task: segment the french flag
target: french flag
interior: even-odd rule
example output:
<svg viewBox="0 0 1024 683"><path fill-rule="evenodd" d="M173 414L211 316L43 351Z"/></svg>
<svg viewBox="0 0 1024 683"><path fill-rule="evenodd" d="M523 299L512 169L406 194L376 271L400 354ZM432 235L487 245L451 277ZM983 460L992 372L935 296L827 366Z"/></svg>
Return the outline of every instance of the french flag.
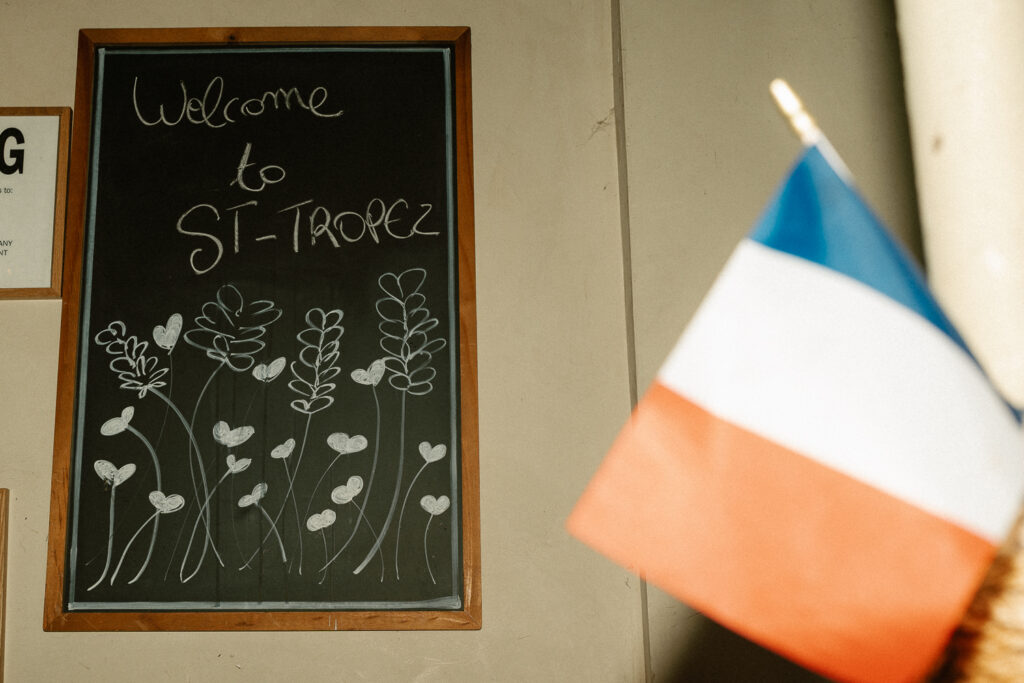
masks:
<svg viewBox="0 0 1024 683"><path fill-rule="evenodd" d="M817 146L806 150L749 236L739 245L572 512L567 525L574 536L727 627L825 676L848 681L910 681L922 677L935 665L1019 511L1024 485L1024 444L1019 415L1002 400L928 290L921 274Z"/></svg>

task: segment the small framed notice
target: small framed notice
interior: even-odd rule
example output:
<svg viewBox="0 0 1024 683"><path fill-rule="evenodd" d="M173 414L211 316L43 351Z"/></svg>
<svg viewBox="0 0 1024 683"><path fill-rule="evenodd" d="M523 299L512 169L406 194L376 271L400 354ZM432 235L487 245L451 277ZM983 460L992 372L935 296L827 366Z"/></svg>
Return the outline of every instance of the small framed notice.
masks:
<svg viewBox="0 0 1024 683"><path fill-rule="evenodd" d="M27 107L23 108L0 108L0 299L57 298L61 296L61 277L68 150L71 115L71 108Z"/></svg>

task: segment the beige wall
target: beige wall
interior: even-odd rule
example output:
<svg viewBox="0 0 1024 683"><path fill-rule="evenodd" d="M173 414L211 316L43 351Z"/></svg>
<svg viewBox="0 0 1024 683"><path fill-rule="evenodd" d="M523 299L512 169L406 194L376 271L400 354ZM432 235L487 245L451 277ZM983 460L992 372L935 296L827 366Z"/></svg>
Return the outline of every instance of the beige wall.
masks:
<svg viewBox="0 0 1024 683"><path fill-rule="evenodd" d="M620 215L619 160L627 161L630 185L628 221L635 306L637 383L645 386L735 242L747 230L798 148L768 100L767 83L774 76L788 77L840 150L878 212L905 236L917 233L893 20L888 2L621 1L627 144L624 157L615 150L612 1L427 2L320 0L276 3L265 0L169 3L146 0L8 0L0 8L0 106L70 105L73 101L77 28L124 26L442 24L472 26L478 296L484 630L476 633L403 633L45 634L41 629L59 302L0 302L0 485L12 489L6 668L9 680L196 680L636 681L644 679L642 594L637 580L566 536L562 522L630 409ZM690 612L652 588L649 621L653 674L668 681L704 651L733 663L689 666L743 666L754 672L775 670L773 661L709 633Z"/></svg>
<svg viewBox="0 0 1024 683"><path fill-rule="evenodd" d="M208 25L470 25L472 38L478 289L484 628L476 633L386 633L60 634L41 631L59 302L0 302L0 484L12 490L6 671L10 681L238 681L257 680L350 681L629 681L643 675L638 581L568 538L562 523L598 458L628 412L614 126L600 127L613 105L610 9L607 2L431 2L330 0L207 2L16 0L0 4L0 106L72 105L78 27Z"/></svg>

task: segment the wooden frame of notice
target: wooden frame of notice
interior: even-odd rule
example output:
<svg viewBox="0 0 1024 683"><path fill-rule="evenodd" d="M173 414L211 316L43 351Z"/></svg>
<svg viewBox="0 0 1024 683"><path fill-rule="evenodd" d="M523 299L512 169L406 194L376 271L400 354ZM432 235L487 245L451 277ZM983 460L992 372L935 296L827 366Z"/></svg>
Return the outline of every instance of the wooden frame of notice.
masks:
<svg viewBox="0 0 1024 683"><path fill-rule="evenodd" d="M10 490L3 487L0 491L0 682L4 681L6 638L7 575L9 523L9 508Z"/></svg>
<svg viewBox="0 0 1024 683"><path fill-rule="evenodd" d="M0 299L60 298L68 164L68 149L71 125L71 109L64 107L17 107L0 109Z"/></svg>
<svg viewBox="0 0 1024 683"><path fill-rule="evenodd" d="M123 631L123 630L405 630L418 629L477 629L481 627L478 423L477 411L475 261L473 236L472 135L471 135L469 29L464 27L83 29L79 36L75 129L72 144L64 269L65 278L53 461L48 560L43 628L49 631ZM384 250L382 244L413 245L412 248L392 246L395 260L424 257L420 253L433 248L428 240L444 241L445 265L429 272L433 279L423 286L424 277L418 269L400 264L377 277L381 270L371 272L378 299L376 314L372 302L353 313L348 308L355 293L345 302L345 327L340 356L347 362L364 364L326 367L338 357L337 346L332 341L342 335L341 325L334 326L342 311L326 310L333 302L323 308L310 308L305 319L320 335L312 342L306 329L296 335L301 325L288 329L293 348L282 352L292 362L286 366L283 356L269 363L272 356L264 356L268 363L252 367L257 358L243 348L263 347L273 332L260 339L264 330L253 326L235 328L235 333L212 331L202 326L206 324L198 317L195 325L190 318L199 307L182 310L185 315L183 324L181 315L167 319L167 309L161 309L162 320L168 321L153 328L152 338L126 317L129 329L137 330L138 336L127 337L124 322L116 321L107 325L108 317L90 327L89 316L106 300L100 286L115 282L128 299L134 287L123 285L117 270L103 265L91 270L93 261L104 248L102 231L112 229L109 215L96 217L106 209L102 202L104 196L116 198L107 204L121 204L132 199L118 183L130 184L137 192L147 190L132 170L118 174L113 154L123 154L124 141L115 151L111 146L104 147L106 158L99 153L99 130L104 136L103 141L111 139L112 134L109 126L115 113L102 89L107 82L107 93L114 91L115 63L109 58L119 50L124 54L160 54L161 65L167 56L187 52L188 64L200 64L200 67L188 73L188 87L193 90L179 97L181 127L172 128L177 111L173 105L140 104L142 96L134 94L130 78L126 89L118 83L129 113L134 99L134 113L125 114L126 117L136 116L144 129L132 118L129 123L149 136L149 130L168 136L182 134L185 131L213 129L230 130L236 121L263 114L273 107L282 119L304 117L303 126L327 125L314 117L337 116L340 112L328 111L329 106L339 107L343 91L349 99L343 105L358 108L350 89L330 84L330 96L326 88L316 86L319 81L307 78L302 100L289 99L292 95L283 88L246 101L224 95L216 110L210 93L230 78L210 78L210 73L220 72L202 70L204 55L255 54L263 52L288 53L287 60L300 53L330 51L332 54L372 52L383 47L397 53L443 51L445 86L443 98L428 95L442 113L439 120L446 121L447 133L438 135L448 148L447 161L444 154L431 152L442 159L440 165L446 169L443 181L432 181L427 187L441 187L432 217L437 213L449 217L438 220L439 227L426 228L430 200L417 200L410 195L383 200L367 192L363 202L370 202L362 218L308 223L312 238L304 237L300 249L299 225L306 229L306 215L298 212L307 210L301 202L288 207L289 213L267 214L294 216L294 251L304 257L314 258L313 253L345 254L344 247ZM406 440L402 437L402 448L396 446L388 451L408 454L404 477L401 465L397 465L397 480L389 473L390 481L381 476L373 495L392 502L385 521L378 501L374 517L365 498L355 498L356 505L344 505L358 496L365 480L372 482L374 473L348 477L348 483L337 487L332 493L328 482L320 489L321 498L302 499L294 512L295 523L291 521L292 504L287 503L293 484L298 491L299 463L302 462L301 445L289 462L290 446L250 448L257 440L241 445L253 433L253 427L237 426L247 411L240 410L224 417L228 422L218 422L213 428L214 444L207 425L201 431L197 423L194 431L197 436L181 436L190 430L185 413L192 411L192 422L197 422L192 403L176 417L173 411L159 437L155 426L149 433L153 440L143 440L139 420L158 413L156 397L168 399L168 380L172 375L154 371L152 365L158 354L167 349L163 359L170 358L170 349L181 331L182 343L177 348L184 358L208 368L211 359L218 358L224 367L233 365L219 376L239 384L246 382L244 391L278 392L277 397L295 397L294 392L308 392L307 398L290 402L296 413L289 412L283 398L278 398L289 420L300 420L303 412L307 431L313 414L334 399L326 395L336 384L356 399L339 400L332 408L347 420L351 414L342 412L341 405L369 406L364 423L372 425L373 403L368 401L368 387L376 388L380 381L381 390L402 398L390 399L396 404L402 400L402 429L406 428L405 397L431 389L434 369L421 367L435 353L435 364L444 363L443 370L437 370L437 376L445 378L443 410L449 410L454 417L442 421L436 432L447 435L447 449L434 436L430 443L412 435ZM302 538L307 538L306 573L302 590L316 590L316 582L306 578L319 576L313 570L324 572L320 576L328 578L323 566L327 553L328 540L324 534L322 548L320 531L334 521L336 509L339 526L345 514L349 541L359 531L364 547L371 545L379 532L379 538L362 563L353 573L351 566L345 568L344 576L320 584L343 584L364 566L370 567L359 579L370 573L375 583L379 572L381 585L398 580L399 548L404 552L401 580L419 571L418 577L410 581L422 581L422 585L432 588L426 576L437 585L448 581L453 587L451 596L417 602L418 595L407 596L408 591L392 602L380 599L346 599L339 602L319 602L297 597L294 602L265 599L262 592L266 584L260 583L259 593L223 598L223 602L183 597L180 603L161 592L159 599L142 596L120 601L119 589L126 592L137 590L153 575L163 574L164 582L153 579L154 590L166 591L165 584L179 586L173 596L189 591L202 579L185 584L192 575L216 574L209 584L220 588L237 576L247 576L251 571L249 564L232 564L222 561L219 568L216 566L218 546L226 559L235 546L249 544L236 557L243 557L254 546L259 557L255 563L275 567L284 573L285 542L282 542L278 556L278 543L282 534L298 541L299 553L289 546L288 553L293 562L298 554L297 572L288 564L289 576L302 575ZM315 148L291 165L287 149L276 149L272 158L270 147L274 142L269 134L243 147L242 160L237 159L242 146L236 140L226 152L233 166L224 169L215 163L217 173L210 173L211 181L196 191L195 202L209 218L218 210L213 207L217 199L207 199L203 192L217 192L216 198L245 190L258 190L281 180L287 170L289 182L280 184L285 187L302 169L293 169L321 151ZM209 257L223 258L216 272L229 272L247 254L256 254L267 245L284 245L280 249L293 249L291 226L284 233L286 240L255 242L252 238L241 246L240 256L238 214L234 217L234 251L219 239L191 228L199 223L189 223L184 227L184 217L177 222L179 234L175 235L175 222L155 220L151 215L146 220L165 231L154 239L166 239L168 233L180 241L188 239L191 256L187 250L181 258L174 256L174 266L189 276L188 282L202 282L205 271L213 268ZM437 316L442 319L439 327L437 319L426 320L413 329L410 321L405 321L405 338L388 346L384 326L388 322L381 306L385 299L395 299L411 314L426 314L418 287L446 287L444 290L433 288L427 296L430 304L442 298L437 291L449 292L448 299L437 306L444 311ZM350 463L367 463L347 458L358 450L357 457L367 458L374 449L373 427L359 426L360 432L370 438L334 433L326 440L337 456L334 460L323 456L306 455L307 461L331 463L324 469L325 476L339 457L346 456L330 474L337 481L346 482L347 473L341 469ZM226 513L212 513L216 477L223 472L223 477L252 468L240 475L239 492L229 499L225 491L219 510L233 510L237 513L241 506L259 533L240 540L223 535ZM356 360L356 354L344 346L354 336L372 327L353 319L357 313L367 320L378 315L383 321L380 332L376 332L377 322L373 322L373 334L378 335L380 346L375 353L409 361L409 367L399 367L381 358L365 370L351 369L365 366L366 360ZM204 305L202 311L220 310L230 317L241 304L228 303L238 301L238 292L233 285L222 285L214 300ZM171 452L164 463L164 485L168 488L159 492L149 472L155 471L158 483L162 462L156 453L162 439L166 451L170 438L192 439ZM143 575L141 556L148 545L151 553L163 553L176 564L162 560L159 567L152 567L138 584L131 584ZM182 503L182 497L168 494L181 491L198 504L202 501L207 481L199 491L195 469L210 477L210 489L205 504L188 507L191 503ZM90 514L79 524L80 506L87 495L105 496L110 501L110 515L105 507L91 503ZM128 522L120 506L135 504L144 510L148 490L152 516L144 522L142 515ZM282 315L277 309L270 310L268 301L255 301L254 319L260 318L260 326ZM328 493L337 507L308 517L305 528L295 529L306 516L298 514L302 504L310 511L322 508L321 499ZM190 484L188 478L171 485L166 462L180 468L187 460L186 477L189 468L194 467ZM313 304L295 304L300 295L290 293L287 298L282 295L281 304L294 304L285 310L284 320L299 319L287 317L294 314L292 309L304 311ZM277 514L282 523L275 527L275 520L259 504L262 499L270 507L270 495L277 493L282 511ZM442 467L452 470L442 476L441 484L430 489L423 485L431 476L418 479L424 469L432 473ZM102 423L86 412L102 403L103 410L114 410L115 417ZM435 554L431 545L431 554L427 554L428 533L431 544L440 539L441 546L449 540L453 549L449 555ZM280 262L280 253L261 267L277 287L278 273L273 272L273 264ZM149 307L171 306L159 297L138 306L140 320ZM179 87L178 77L163 78L171 84L163 101L171 100ZM104 178L117 178L119 192L104 194ZM173 390L175 399L188 388L187 383L180 384L178 374L173 375ZM230 229L230 214L225 213L224 223L209 223L212 226L203 230ZM341 238L356 243L357 237L351 225L363 225L362 242L347 246ZM90 394L90 402L83 400L92 387L103 381L105 394ZM279 477L270 484L270 493L267 493L267 483L252 486L259 476ZM117 497L118 523L124 527L114 526L114 490L126 492ZM444 339L428 341L426 330L436 327L437 331L429 334L448 334ZM154 263L173 257L165 249L153 254ZM109 364L120 380L114 380L106 366L109 357L103 354L121 354ZM304 363L315 370L315 378L301 379ZM292 384L286 378L272 385L270 383L278 374L294 373ZM149 80L137 87L139 91L157 79L151 72L141 71ZM170 519L160 527L160 540L157 542L156 520L165 515ZM190 554L188 548L182 549L188 539L188 526L193 530L193 540L188 541L190 548L203 548ZM196 340L202 335L209 337L204 356ZM94 364L99 358L104 365L90 376L90 355ZM110 449L130 443L135 452L124 451L120 454ZM271 125L272 115L264 115L256 123L262 127ZM83 447L83 439L102 439L94 448ZM409 163L408 174L425 173L416 163ZM320 344L316 358L304 355L308 348ZM207 453L219 453L204 460L198 449L208 447ZM267 204L267 195L273 195L272 190L254 197ZM176 544L172 531L179 524L184 532L175 531L181 540ZM161 183L173 183L174 176L160 175ZM217 399L212 389L204 403L214 403ZM333 454L318 440L318 449L329 456ZM316 72L315 78L336 78L334 70L327 76ZM402 532L400 511L405 513L406 532ZM205 173L212 162L202 162L200 173ZM254 422L258 436L266 423ZM382 173L396 173L407 168L384 169ZM393 519L390 536L385 539L388 521ZM180 79L180 90L187 88L185 75ZM364 344L356 350L369 352L370 344ZM234 130L243 130L247 122L233 126ZM358 516L368 521L360 527L360 522L353 522ZM179 373L180 367L172 364L170 372ZM412 402L423 396L413 396L409 405L425 405ZM105 553L108 568L101 573ZM408 110L408 116L419 116L420 112ZM331 200L337 204L348 201L334 197ZM138 230L141 223L132 222L131 229ZM447 285L430 285L429 282L448 282ZM380 405L377 410L378 429L380 428ZM420 352L409 347L419 342ZM271 240L269 236L260 236L254 240ZM247 282L255 290L262 284ZM399 490L405 494L405 501L400 501ZM224 445L234 446L230 455ZM202 154L210 154L207 148L200 148ZM435 208L442 204L447 214ZM330 541L345 550L340 541ZM379 547L380 561L373 553ZM376 121L372 116L359 121ZM421 201L414 215L415 201ZM224 469L224 455L227 455L227 469ZM382 456L382 470L388 469ZM107 534L107 519L110 519L110 532ZM161 513L178 512L176 517ZM387 65L396 59L388 56ZM291 74L286 69L275 73ZM203 394L194 400L199 405ZM266 384L266 390L254 388ZM391 425L399 425L396 416ZM123 437L112 437L112 434L125 434ZM83 537L93 544L87 547ZM357 212L337 215L354 216ZM255 199L246 205L256 206ZM324 231L336 230L331 236ZM306 138L295 138L306 144ZM124 362L129 362L132 368L126 368ZM385 309L392 301L384 301ZM160 408L166 417L167 408ZM288 489L281 500L281 491ZM95 527L102 527L100 536ZM432 307L430 315L438 314ZM190 330L197 336L189 338ZM143 135L142 132L131 133L131 135ZM359 62L362 69L367 62ZM402 591L410 584L402 584ZM206 188L217 185L213 191ZM273 351L277 355L280 345ZM118 556L126 567L122 568ZM375 99L374 106L381 107ZM128 489L133 484L137 490ZM87 561L82 556L91 555ZM365 554L365 547L358 552ZM199 495L191 495L195 489Z"/></svg>

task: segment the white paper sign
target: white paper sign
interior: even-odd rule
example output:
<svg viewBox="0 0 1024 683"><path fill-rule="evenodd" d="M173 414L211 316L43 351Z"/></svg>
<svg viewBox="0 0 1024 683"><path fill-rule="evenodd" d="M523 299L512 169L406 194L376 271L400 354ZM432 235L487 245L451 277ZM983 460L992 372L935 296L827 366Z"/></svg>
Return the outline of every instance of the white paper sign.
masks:
<svg viewBox="0 0 1024 683"><path fill-rule="evenodd" d="M48 116L0 116L0 288L50 288L54 232L54 224L60 116Z"/></svg>

